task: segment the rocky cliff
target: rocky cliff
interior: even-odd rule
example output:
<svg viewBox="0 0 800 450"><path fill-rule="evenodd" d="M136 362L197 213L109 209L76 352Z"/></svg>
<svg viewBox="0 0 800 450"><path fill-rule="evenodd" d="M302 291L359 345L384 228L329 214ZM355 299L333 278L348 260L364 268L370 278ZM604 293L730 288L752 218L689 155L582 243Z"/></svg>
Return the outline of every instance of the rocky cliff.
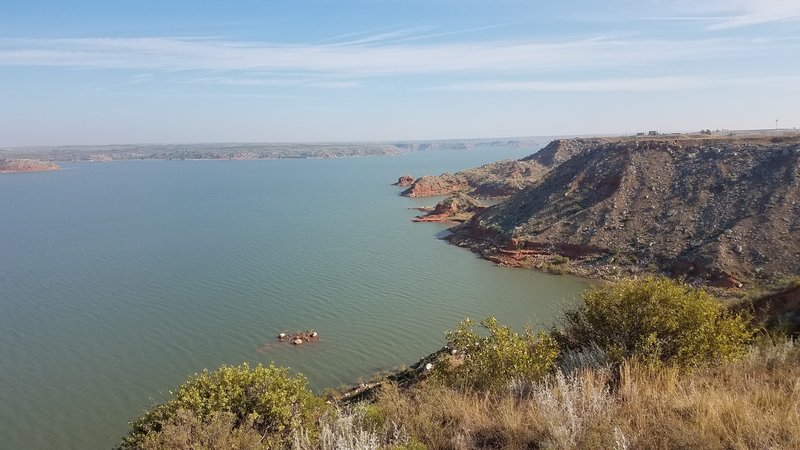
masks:
<svg viewBox="0 0 800 450"><path fill-rule="evenodd" d="M564 141L547 147L572 148L573 158L555 151L539 156L538 162L553 160L554 168L537 182L504 201L476 215L472 220L455 229L450 241L469 247L498 262L520 266L551 267L554 254L566 270L588 275L610 277L627 273L659 272L725 287L735 287L760 279L775 279L800 273L800 134L782 137L605 139L592 142Z"/></svg>
<svg viewBox="0 0 800 450"><path fill-rule="evenodd" d="M506 197L534 184L553 168L586 149L605 140L599 139L559 139L552 142L534 154L519 160L503 160L453 174L447 173L436 176L424 176L415 180L401 195L412 197L445 196L457 193L467 193L472 196L482 198Z"/></svg>

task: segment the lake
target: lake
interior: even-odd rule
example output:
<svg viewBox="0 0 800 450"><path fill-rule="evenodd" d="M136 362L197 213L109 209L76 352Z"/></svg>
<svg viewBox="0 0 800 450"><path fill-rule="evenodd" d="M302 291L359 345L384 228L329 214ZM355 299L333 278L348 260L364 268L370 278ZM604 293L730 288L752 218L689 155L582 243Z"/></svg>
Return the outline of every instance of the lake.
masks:
<svg viewBox="0 0 800 450"><path fill-rule="evenodd" d="M314 160L211 161L136 161L66 164L57 172L0 175L0 439L1 445L16 449L61 448L112 448L128 430L128 423L193 373L227 364L275 362L307 375L314 390L356 382L378 371L412 363L444 344L443 332L467 316L481 318L492 315L514 326L551 324L556 314L588 285L581 279L497 267L437 238L447 225L411 222L413 206L432 205L434 200L402 198L390 183L405 173L417 175L455 171L500 159L525 157L536 149L486 149L422 152L402 156ZM277 332L317 329L321 342L296 347L276 342Z"/></svg>

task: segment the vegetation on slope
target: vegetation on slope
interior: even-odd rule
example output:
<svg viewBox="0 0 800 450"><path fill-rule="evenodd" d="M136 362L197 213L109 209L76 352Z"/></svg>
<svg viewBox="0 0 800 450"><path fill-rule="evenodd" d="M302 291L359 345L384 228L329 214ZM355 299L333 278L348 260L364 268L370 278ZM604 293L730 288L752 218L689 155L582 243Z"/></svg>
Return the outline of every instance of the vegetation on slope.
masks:
<svg viewBox="0 0 800 450"><path fill-rule="evenodd" d="M562 347L573 350L581 350L588 343L599 348L617 363L633 358L646 362L668 364L680 367L694 367L736 360L742 356L754 333L744 317L730 312L719 302L704 291L663 278L646 277L642 279L628 279L607 287L594 287L583 294L584 304L574 310L566 311L561 330L555 334L562 340Z"/></svg>
<svg viewBox="0 0 800 450"><path fill-rule="evenodd" d="M550 333L516 332L490 318L479 325L468 319L447 335L448 346L433 359L433 369L419 368L414 384L384 383L368 403L340 404L336 410L313 398L301 378L294 378L277 368L225 368L193 378L180 388L175 397L138 420L125 443L125 448L356 449L644 448L800 448L800 350L790 338L755 330L746 315L727 311L705 292L667 279L646 278L593 288L584 294L584 305L566 314L562 324ZM284 390L268 393L275 381Z"/></svg>
<svg viewBox="0 0 800 450"><path fill-rule="evenodd" d="M293 434L302 428L313 433L316 429L315 425L324 411L323 402L308 390L306 380L302 375L290 376L287 368L257 366L253 370L246 364L236 367L222 367L213 372L205 371L196 375L180 386L167 402L157 406L132 423L132 431L123 441L122 448L168 448L184 437L190 445L185 448L211 445L210 442L237 442L243 445L252 443L253 432L260 437L255 442L262 448L280 448L288 445ZM218 433L235 435L221 438Z"/></svg>

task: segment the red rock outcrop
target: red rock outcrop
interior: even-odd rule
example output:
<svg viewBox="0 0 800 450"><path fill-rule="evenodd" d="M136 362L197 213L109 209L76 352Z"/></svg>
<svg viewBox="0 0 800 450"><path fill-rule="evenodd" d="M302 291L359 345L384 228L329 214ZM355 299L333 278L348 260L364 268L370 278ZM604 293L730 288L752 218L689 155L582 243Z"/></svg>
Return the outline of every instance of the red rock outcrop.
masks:
<svg viewBox="0 0 800 450"><path fill-rule="evenodd" d="M400 177L399 177L397 182L396 182L392 184L393 186L404 187L408 187L412 185L414 183L415 179L410 175L404 175Z"/></svg>
<svg viewBox="0 0 800 450"><path fill-rule="evenodd" d="M451 195L458 192L466 192L472 188L462 179L451 174L446 173L439 176L423 176L418 179L407 189L400 194L409 197L418 197L441 196Z"/></svg>
<svg viewBox="0 0 800 450"><path fill-rule="evenodd" d="M486 208L475 199L463 193L459 193L446 199L438 204L424 216L418 216L412 220L416 222L464 222L472 217L476 213Z"/></svg>

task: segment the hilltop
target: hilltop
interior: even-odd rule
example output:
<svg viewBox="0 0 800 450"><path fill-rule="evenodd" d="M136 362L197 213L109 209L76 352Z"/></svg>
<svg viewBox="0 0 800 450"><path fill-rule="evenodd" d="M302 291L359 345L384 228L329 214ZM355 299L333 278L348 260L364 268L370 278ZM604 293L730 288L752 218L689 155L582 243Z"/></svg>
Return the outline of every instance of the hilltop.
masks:
<svg viewBox="0 0 800 450"><path fill-rule="evenodd" d="M554 147L576 149L570 154L545 152L526 159L543 163L552 158L553 170L510 198L478 213L468 222L452 229L451 242L474 250L500 264L551 269L607 278L639 273L661 273L722 287L739 287L750 282L776 280L800 273L800 134L782 136L625 138L594 140L578 139L554 142L543 150Z"/></svg>
<svg viewBox="0 0 800 450"><path fill-rule="evenodd" d="M466 193L473 197L484 198L494 198L507 197L536 183L549 171L587 148L605 142L603 138L591 139L556 139L536 153L519 160L503 160L452 174L446 173L436 176L424 176L415 180L401 195L412 197L444 196L460 193Z"/></svg>

